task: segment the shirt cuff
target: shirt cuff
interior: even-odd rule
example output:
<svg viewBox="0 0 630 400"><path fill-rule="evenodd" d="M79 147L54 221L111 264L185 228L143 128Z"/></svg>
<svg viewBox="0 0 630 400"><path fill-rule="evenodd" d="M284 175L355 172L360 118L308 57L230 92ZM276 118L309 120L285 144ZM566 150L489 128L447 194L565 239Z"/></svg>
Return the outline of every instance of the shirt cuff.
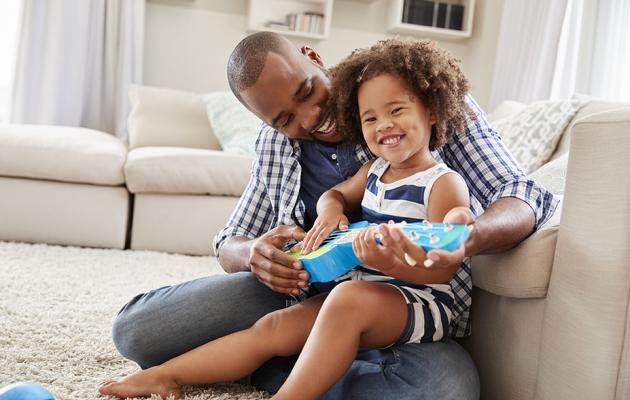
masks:
<svg viewBox="0 0 630 400"><path fill-rule="evenodd" d="M508 182L492 195L488 206L501 198L509 197L513 197L521 200L530 206L535 216L535 227L537 231L554 213L559 203L559 199L550 192L532 180L526 179Z"/></svg>

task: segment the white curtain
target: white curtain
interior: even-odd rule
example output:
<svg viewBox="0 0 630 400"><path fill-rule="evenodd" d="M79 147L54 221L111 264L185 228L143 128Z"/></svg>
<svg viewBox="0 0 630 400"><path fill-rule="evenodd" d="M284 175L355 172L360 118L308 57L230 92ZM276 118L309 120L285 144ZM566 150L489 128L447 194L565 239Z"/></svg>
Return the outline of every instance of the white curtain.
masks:
<svg viewBox="0 0 630 400"><path fill-rule="evenodd" d="M24 0L14 84L10 104L10 121L16 123L47 124L88 127L112 133L126 141L126 119L129 109L127 90L129 83L141 83L145 3L140 0Z"/></svg>
<svg viewBox="0 0 630 400"><path fill-rule="evenodd" d="M505 100L514 100L527 103L537 100L549 98L554 74L559 43L567 4L567 0L505 0L500 29L489 107L492 109L501 102Z"/></svg>
<svg viewBox="0 0 630 400"><path fill-rule="evenodd" d="M556 66L552 98L566 98L576 92L613 100L626 101L630 100L630 74L625 73L630 67L630 1L624 0L570 0L563 30L563 37L560 43L558 57L560 61Z"/></svg>

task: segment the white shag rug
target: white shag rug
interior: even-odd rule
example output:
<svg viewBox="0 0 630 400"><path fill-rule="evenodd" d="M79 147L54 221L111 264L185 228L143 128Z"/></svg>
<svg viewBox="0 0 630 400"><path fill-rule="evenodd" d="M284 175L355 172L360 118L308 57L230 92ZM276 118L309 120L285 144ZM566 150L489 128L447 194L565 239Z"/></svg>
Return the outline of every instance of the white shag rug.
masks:
<svg viewBox="0 0 630 400"><path fill-rule="evenodd" d="M0 386L19 381L31 381L41 384L50 390L58 400L106 399L97 393L97 383L110 378L124 376L138 369L136 365L118 354L111 340L111 324L119 309L137 293L207 275L224 273L214 257L194 257L153 252L67 247L0 242ZM185 399L198 400L267 399L267 395L247 386L235 384L221 384L202 387L185 387Z"/></svg>

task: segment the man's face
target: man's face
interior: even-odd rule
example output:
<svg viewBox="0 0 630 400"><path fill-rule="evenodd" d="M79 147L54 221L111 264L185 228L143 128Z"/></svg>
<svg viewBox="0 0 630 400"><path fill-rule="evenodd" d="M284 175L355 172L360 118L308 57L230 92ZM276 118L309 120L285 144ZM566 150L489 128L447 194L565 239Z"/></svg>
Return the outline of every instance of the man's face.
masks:
<svg viewBox="0 0 630 400"><path fill-rule="evenodd" d="M239 93L249 109L266 123L292 139L307 140L316 140L333 143L339 143L342 139L341 135L336 132L332 117L327 108L330 86L330 81L322 67L318 55L311 50L302 55L298 50L288 44L280 53L270 52L267 56L265 64L257 82L253 86Z"/></svg>

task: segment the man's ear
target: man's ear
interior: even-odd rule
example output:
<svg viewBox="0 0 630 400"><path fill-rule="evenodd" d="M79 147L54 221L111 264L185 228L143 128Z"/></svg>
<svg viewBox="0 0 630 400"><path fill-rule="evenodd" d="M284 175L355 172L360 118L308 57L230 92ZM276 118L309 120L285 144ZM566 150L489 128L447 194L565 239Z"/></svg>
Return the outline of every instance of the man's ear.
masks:
<svg viewBox="0 0 630 400"><path fill-rule="evenodd" d="M319 66L324 67L321 57L317 52L308 46L303 46L300 48L300 52L312 61L319 65Z"/></svg>

